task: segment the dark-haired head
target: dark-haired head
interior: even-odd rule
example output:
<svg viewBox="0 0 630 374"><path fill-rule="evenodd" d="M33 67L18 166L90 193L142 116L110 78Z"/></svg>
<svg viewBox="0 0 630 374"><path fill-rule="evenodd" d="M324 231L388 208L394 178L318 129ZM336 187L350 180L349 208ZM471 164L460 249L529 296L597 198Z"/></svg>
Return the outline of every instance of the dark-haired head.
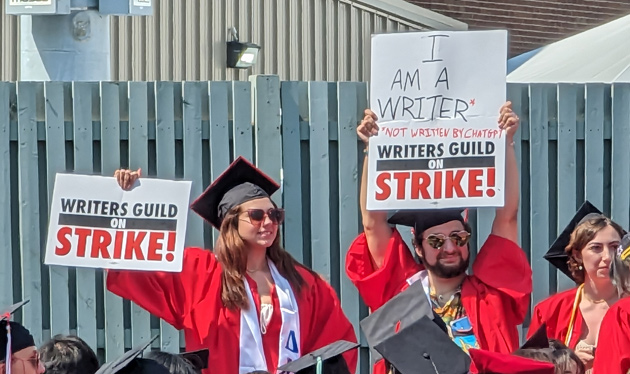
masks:
<svg viewBox="0 0 630 374"><path fill-rule="evenodd" d="M95 353L81 338L71 335L57 335L51 339L40 347L40 359L46 370L46 374L94 374L99 368L99 363Z"/></svg>
<svg viewBox="0 0 630 374"><path fill-rule="evenodd" d="M200 371L195 370L194 366L190 362L184 358L178 355L160 351L151 351L145 355L145 358L155 361L166 368L170 374L200 374Z"/></svg>

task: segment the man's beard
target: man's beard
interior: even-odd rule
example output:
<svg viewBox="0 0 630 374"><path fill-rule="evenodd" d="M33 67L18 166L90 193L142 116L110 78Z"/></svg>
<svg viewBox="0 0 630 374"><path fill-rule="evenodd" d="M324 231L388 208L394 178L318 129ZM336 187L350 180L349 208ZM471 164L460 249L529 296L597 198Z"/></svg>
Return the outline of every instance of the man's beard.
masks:
<svg viewBox="0 0 630 374"><path fill-rule="evenodd" d="M466 272L468 268L469 264L469 257L465 261L460 254L458 254L459 263L455 264L447 265L440 263L441 256L438 256L435 264L433 265L428 264L427 261L421 260L426 269L431 272L437 277L445 279L449 279L457 277Z"/></svg>

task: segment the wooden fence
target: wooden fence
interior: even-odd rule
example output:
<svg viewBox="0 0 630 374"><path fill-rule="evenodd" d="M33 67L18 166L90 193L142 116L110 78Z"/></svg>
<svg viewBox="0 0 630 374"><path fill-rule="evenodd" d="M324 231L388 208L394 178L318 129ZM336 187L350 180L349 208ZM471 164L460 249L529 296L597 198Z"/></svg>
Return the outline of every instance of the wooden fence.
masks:
<svg viewBox="0 0 630 374"><path fill-rule="evenodd" d="M43 260L49 204L56 172L112 175L118 167L142 168L149 177L191 179L193 199L238 155L244 155L282 184L282 190L273 197L288 210L283 233L285 247L301 261L326 277L338 292L345 311L358 330L358 321L368 313L343 271L346 248L361 229L358 211L358 180L362 157L355 130L363 109L367 106L367 87L364 83L280 82L277 76L252 76L249 82L186 82L16 83L0 82L0 242L0 285L8 285L0 295L0 306L28 297L32 301L17 318L30 328L39 344L57 333L76 333L97 349L100 359L110 359L159 332L160 336L153 347L175 352L183 348L183 337L171 327L135 305L105 291L103 271L44 266ZM510 85L507 92L522 120L516 148L521 167L521 242L532 263L534 275L533 303L560 289L571 287L570 280L551 268L541 257L585 197L627 228L630 221L630 164L622 147L630 143L630 85ZM191 212L187 229L187 244L211 248L216 232ZM472 246L473 255L489 232L494 212L490 208L473 211L470 218L476 233ZM361 373L369 372L367 351L362 338Z"/></svg>

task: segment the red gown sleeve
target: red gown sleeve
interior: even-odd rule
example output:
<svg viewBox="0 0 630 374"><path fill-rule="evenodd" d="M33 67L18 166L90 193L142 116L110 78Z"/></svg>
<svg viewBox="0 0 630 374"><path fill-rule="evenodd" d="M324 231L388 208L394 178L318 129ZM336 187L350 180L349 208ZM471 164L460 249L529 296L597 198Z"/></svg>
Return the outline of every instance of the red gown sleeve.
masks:
<svg viewBox="0 0 630 374"><path fill-rule="evenodd" d="M351 245L346 256L346 274L357 288L366 305L372 310L377 309L396 295L405 287L407 279L423 269L414 259L410 251L398 231L394 228L389 242L383 265L380 269L374 269L373 262L369 251L365 234L360 234Z"/></svg>
<svg viewBox="0 0 630 374"><path fill-rule="evenodd" d="M505 310L513 310L518 321L517 324L522 323L526 315L532 290L532 271L524 252L517 244L510 240L496 235L490 235L480 250L473 265L473 275L486 285L495 289L507 296L505 300L512 307Z"/></svg>
<svg viewBox="0 0 630 374"><path fill-rule="evenodd" d="M307 278L312 279L312 282L305 291L309 293L310 304L312 308L312 317L307 321L301 317L301 323L305 321L309 325L301 327L302 333L306 335L302 337L303 342L302 345L302 352L312 352L327 345L339 340L346 340L352 342L357 342L356 336L352 325L342 310L340 302L334 289L324 280L315 274ZM356 349L342 354L351 372L354 374L357 363L358 353Z"/></svg>
<svg viewBox="0 0 630 374"><path fill-rule="evenodd" d="M107 275L107 287L110 292L134 302L152 314L161 318L178 329L183 329L196 301L202 298L201 292L205 289L204 285L218 267L218 262L212 252L197 248L185 248L182 273L137 271L109 271Z"/></svg>
<svg viewBox="0 0 630 374"><path fill-rule="evenodd" d="M630 299L622 299L607 312L602 321L600 328L594 362L593 370L593 374L627 374L630 369Z"/></svg>
<svg viewBox="0 0 630 374"><path fill-rule="evenodd" d="M534 333L538 330L544 321L540 310L539 304L537 304L534 308L531 318L531 319L527 334L527 339L531 338ZM547 334L550 338L554 336L549 334L549 326L547 326Z"/></svg>

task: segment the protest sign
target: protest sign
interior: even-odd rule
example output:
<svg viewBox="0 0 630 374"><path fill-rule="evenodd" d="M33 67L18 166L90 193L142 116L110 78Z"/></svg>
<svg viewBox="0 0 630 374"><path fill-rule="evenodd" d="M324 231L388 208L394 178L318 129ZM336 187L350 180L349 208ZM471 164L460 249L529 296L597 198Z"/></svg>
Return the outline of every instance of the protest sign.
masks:
<svg viewBox="0 0 630 374"><path fill-rule="evenodd" d="M130 192L120 188L115 178L96 176L57 174L53 193L45 259L45 264L81 267L178 272L182 269L184 245L191 181L175 181L141 178Z"/></svg>
<svg viewBox="0 0 630 374"><path fill-rule="evenodd" d="M499 109L505 101L505 87L507 44L507 31L475 31L471 32L418 32L374 35L372 39L370 106L378 117L379 134L370 139L368 169L368 210L376 210L502 206L504 201L505 133L498 128Z"/></svg>

